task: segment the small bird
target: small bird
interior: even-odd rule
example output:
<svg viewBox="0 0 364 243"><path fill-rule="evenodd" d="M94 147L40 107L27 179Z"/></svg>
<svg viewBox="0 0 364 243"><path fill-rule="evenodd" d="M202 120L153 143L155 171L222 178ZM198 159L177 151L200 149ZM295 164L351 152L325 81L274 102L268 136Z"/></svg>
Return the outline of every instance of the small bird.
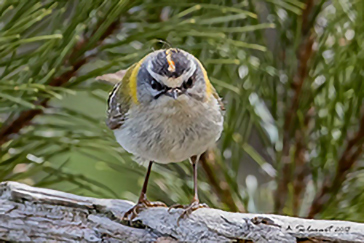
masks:
<svg viewBox="0 0 364 243"><path fill-rule="evenodd" d="M105 74L98 78L116 83L108 99L108 112L107 125L114 133L117 141L125 150L134 155L137 162L150 162L139 199L135 206L125 213L124 218L133 219L143 208L161 206L167 207L164 203L148 201L146 196L147 186L153 162L164 164L189 160L193 167L194 177L194 198L189 206L175 205L170 208L185 208L180 219L198 208L208 206L199 202L197 184L197 165L200 155L213 146L220 136L223 129L223 105L216 91L210 82L204 68L198 59L188 52L175 48L170 48L152 52L125 71L120 71L114 74Z"/></svg>

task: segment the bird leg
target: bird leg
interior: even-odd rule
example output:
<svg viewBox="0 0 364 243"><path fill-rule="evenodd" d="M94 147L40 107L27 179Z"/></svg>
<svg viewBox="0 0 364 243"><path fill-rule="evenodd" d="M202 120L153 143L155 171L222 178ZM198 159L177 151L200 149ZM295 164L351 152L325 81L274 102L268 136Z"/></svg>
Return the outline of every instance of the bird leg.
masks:
<svg viewBox="0 0 364 243"><path fill-rule="evenodd" d="M200 208L208 208L208 205L204 203L200 204L198 196L197 174L197 167L199 159L199 156L194 156L190 158L190 161L193 167L194 179L194 196L192 202L188 205L175 204L169 207L168 212L172 209L179 208L183 208L184 210L177 220L177 224L179 225L179 222L181 218L187 217L194 211Z"/></svg>
<svg viewBox="0 0 364 243"><path fill-rule="evenodd" d="M138 201L135 206L134 206L124 214L123 218L124 220L128 220L128 219L132 220L138 215L141 210L150 207L167 207L165 206L167 205L162 202L151 202L147 199L146 195L147 187L149 179L149 175L150 175L153 162L151 161L150 160L147 172L145 178L142 190L139 198Z"/></svg>

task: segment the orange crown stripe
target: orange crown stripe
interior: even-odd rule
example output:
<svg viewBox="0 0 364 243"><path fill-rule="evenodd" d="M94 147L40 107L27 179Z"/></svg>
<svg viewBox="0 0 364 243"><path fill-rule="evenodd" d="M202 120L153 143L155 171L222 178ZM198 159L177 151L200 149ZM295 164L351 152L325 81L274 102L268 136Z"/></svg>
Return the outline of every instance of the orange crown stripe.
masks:
<svg viewBox="0 0 364 243"><path fill-rule="evenodd" d="M173 72L175 72L175 64L173 60L172 59L172 54L171 50L173 49L168 49L166 52L166 57L169 67L168 66L168 71Z"/></svg>

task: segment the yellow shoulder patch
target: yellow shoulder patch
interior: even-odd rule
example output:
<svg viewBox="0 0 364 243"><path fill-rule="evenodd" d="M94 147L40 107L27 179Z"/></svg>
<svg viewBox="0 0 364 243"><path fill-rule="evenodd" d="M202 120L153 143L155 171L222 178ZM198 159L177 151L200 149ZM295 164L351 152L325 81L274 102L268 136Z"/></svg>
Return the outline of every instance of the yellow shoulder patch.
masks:
<svg viewBox="0 0 364 243"><path fill-rule="evenodd" d="M134 68L131 74L129 84L130 91L130 95L132 99L133 102L137 104L138 103L137 94L137 75L141 65L141 61L139 61Z"/></svg>
<svg viewBox="0 0 364 243"><path fill-rule="evenodd" d="M209 79L206 71L201 62L196 58L196 59L198 62L202 70L206 84L206 96L208 97L212 94L213 88L211 83Z"/></svg>
<svg viewBox="0 0 364 243"><path fill-rule="evenodd" d="M132 73L131 73L129 85L130 91L130 95L132 99L132 101L136 104L138 104L137 91L137 76L140 68L144 60L149 54L148 54L137 63L133 69Z"/></svg>

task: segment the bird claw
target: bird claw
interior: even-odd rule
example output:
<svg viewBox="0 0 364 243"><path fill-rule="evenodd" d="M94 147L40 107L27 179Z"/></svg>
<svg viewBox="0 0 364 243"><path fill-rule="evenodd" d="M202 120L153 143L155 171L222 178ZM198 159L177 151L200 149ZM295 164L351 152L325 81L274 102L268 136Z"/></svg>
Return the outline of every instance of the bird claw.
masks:
<svg viewBox="0 0 364 243"><path fill-rule="evenodd" d="M183 208L184 210L180 216L178 217L177 222L177 226L179 226L179 224L180 220L184 218L189 216L192 212L200 208L206 208L210 207L206 204L204 203L199 203L199 200L194 200L191 204L187 205L175 204L169 207L168 211L169 213L171 209Z"/></svg>
<svg viewBox="0 0 364 243"><path fill-rule="evenodd" d="M144 209L151 207L168 207L162 202L150 202L149 200L145 199L141 200L139 200L137 204L127 211L123 216L123 220L131 221L138 216L139 213Z"/></svg>

